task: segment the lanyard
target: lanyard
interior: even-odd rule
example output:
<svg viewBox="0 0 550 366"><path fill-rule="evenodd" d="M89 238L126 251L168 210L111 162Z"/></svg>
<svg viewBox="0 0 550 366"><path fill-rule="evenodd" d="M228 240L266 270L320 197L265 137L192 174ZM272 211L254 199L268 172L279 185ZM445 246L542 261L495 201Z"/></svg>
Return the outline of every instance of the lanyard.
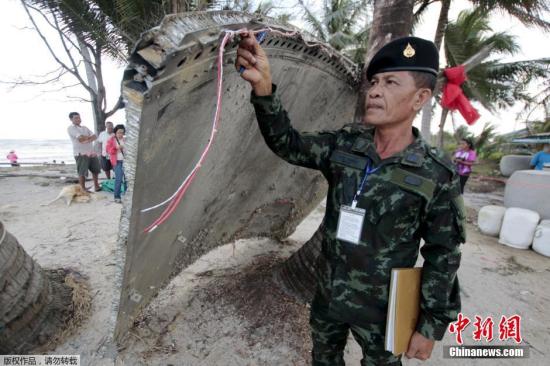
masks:
<svg viewBox="0 0 550 366"><path fill-rule="evenodd" d="M380 167L375 168L371 168L371 167L370 163L368 163L365 169L364 177L363 178L359 188L358 189L354 196L351 206L352 208L356 208L357 202L357 198L361 193L362 192L368 177L370 175L374 173L379 170Z"/></svg>

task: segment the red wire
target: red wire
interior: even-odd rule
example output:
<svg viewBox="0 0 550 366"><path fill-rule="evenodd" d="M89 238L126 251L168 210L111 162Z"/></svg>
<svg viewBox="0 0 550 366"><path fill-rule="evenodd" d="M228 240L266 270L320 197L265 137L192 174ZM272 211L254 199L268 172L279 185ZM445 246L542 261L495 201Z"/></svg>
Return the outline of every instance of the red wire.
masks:
<svg viewBox="0 0 550 366"><path fill-rule="evenodd" d="M191 174L186 184L178 191L176 195L162 213L152 224L145 228L144 232L149 233L154 230L168 219L177 207L184 195L186 191L194 179L198 170L200 170L202 161L205 159L212 145L219 123L219 119L221 107L222 85L223 52L226 44L230 37L230 33L226 33L220 46L218 61L218 66L217 75L218 79L217 88L217 101L214 128L211 134L211 138L205 150L201 156L198 163Z"/></svg>

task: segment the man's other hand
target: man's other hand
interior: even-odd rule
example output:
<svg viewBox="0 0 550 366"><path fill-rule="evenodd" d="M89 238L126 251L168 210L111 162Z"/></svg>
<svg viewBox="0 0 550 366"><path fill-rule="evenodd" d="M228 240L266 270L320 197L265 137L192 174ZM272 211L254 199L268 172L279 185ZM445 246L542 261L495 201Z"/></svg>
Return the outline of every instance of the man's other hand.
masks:
<svg viewBox="0 0 550 366"><path fill-rule="evenodd" d="M405 355L408 358L416 358L423 361L428 359L431 355L435 342L435 341L427 338L415 331L409 343L408 349Z"/></svg>
<svg viewBox="0 0 550 366"><path fill-rule="evenodd" d="M257 41L253 33L254 32L245 32L241 34L241 41L237 50L237 58L235 64L235 66L238 72L242 66L245 70L241 73L241 77L250 83L254 90L254 93L258 96L272 95L272 82L269 62L266 54Z"/></svg>

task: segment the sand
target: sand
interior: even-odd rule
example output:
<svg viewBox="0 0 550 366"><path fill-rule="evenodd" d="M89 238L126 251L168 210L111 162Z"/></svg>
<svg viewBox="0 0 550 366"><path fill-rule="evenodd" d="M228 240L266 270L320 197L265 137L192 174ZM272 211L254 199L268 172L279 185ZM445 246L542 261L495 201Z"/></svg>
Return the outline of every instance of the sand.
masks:
<svg viewBox="0 0 550 366"><path fill-rule="evenodd" d="M115 295L113 285L114 272L113 259L121 206L113 202L112 194L100 192L88 203L77 203L67 206L61 200L48 206L40 206L54 199L73 174L71 166L17 170L18 177L1 176L14 170L0 168L0 218L29 254L45 268L70 268L84 275L89 281L93 303L91 312L81 328L50 353L57 354L80 354L84 365L306 365L309 361L308 306L290 299L271 282L271 269L282 261L311 236L321 220L324 208L320 206L303 222L289 239L282 243L266 238L246 239L215 249L187 268L164 288L137 321L120 348L116 362L103 356L102 350L108 337L106 331ZM425 365L545 365L550 343L550 296L546 290L550 285L550 259L529 250L518 250L498 244L496 239L481 235L474 226L477 210L485 204L502 202L502 189L489 193L466 193L466 201L469 207L468 243L463 246L463 260L459 272L464 314L474 320L475 315L494 317L496 339L500 315L522 315L521 328L524 344L531 346L528 360L443 360L443 345L455 345L454 335L447 333L443 341L437 342L431 359ZM359 365L360 349L351 340L345 352L348 365ZM474 344L471 325L463 334L466 344ZM420 361L404 360L404 365L418 365Z"/></svg>

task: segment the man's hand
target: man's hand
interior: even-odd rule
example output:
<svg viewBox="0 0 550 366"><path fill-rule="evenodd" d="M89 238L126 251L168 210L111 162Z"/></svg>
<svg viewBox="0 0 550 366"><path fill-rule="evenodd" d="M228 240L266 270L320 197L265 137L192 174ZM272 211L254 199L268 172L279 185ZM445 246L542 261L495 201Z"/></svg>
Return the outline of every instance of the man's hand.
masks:
<svg viewBox="0 0 550 366"><path fill-rule="evenodd" d="M252 32L245 32L240 35L242 39L237 50L237 58L235 64L235 66L238 72L242 65L245 69L240 76L250 83L254 91L257 96L264 96L272 94L272 82L269 63L266 54L257 41Z"/></svg>
<svg viewBox="0 0 550 366"><path fill-rule="evenodd" d="M405 355L408 358L416 358L423 361L428 359L431 355L434 345L435 341L427 338L415 331L409 343L408 349Z"/></svg>

